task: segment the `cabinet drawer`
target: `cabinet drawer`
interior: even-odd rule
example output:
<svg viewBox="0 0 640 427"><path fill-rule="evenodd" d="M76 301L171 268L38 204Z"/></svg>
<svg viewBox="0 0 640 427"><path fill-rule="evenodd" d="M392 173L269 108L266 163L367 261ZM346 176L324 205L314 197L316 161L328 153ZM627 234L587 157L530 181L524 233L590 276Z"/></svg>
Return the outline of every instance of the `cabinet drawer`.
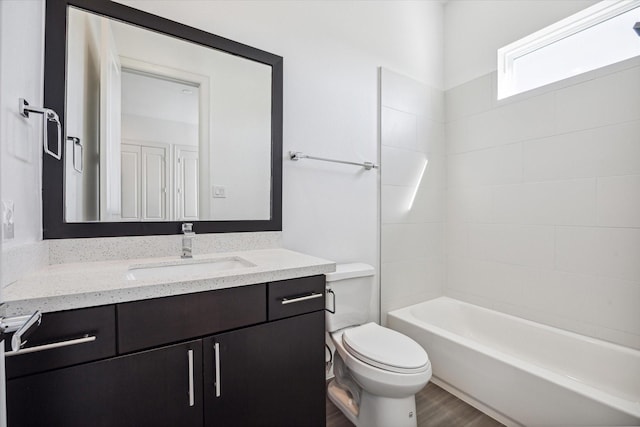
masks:
<svg viewBox="0 0 640 427"><path fill-rule="evenodd" d="M6 355L6 370L8 379L114 356L116 352L115 325L115 306L110 305L91 308L49 313L43 313L41 324L28 338L27 342L23 349L32 349L33 352ZM38 347L45 346L49 344L57 344L61 345L54 348L43 347L38 351ZM9 351L10 339L6 339L5 350Z"/></svg>
<svg viewBox="0 0 640 427"><path fill-rule="evenodd" d="M166 297L120 304L117 305L118 328L118 352L121 354L161 345L185 340L259 323L266 321L266 285L260 284L212 291Z"/></svg>
<svg viewBox="0 0 640 427"><path fill-rule="evenodd" d="M316 276L287 280L269 283L268 292L269 321L325 309L325 275L318 275Z"/></svg>

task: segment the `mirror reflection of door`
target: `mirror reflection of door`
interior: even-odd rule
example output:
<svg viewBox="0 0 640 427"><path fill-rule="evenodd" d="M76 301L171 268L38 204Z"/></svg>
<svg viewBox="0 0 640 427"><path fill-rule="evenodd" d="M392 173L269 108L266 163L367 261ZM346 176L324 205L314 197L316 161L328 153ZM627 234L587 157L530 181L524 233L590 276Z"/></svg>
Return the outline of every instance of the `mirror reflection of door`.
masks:
<svg viewBox="0 0 640 427"><path fill-rule="evenodd" d="M196 83L183 81L167 76L161 76L131 69L124 68L122 74L122 133L121 178L122 220L130 221L198 220L198 169L199 89Z"/></svg>
<svg viewBox="0 0 640 427"><path fill-rule="evenodd" d="M99 171L100 181L100 221L119 221L121 217L120 145L121 133L121 116L122 70L119 55L109 21L101 18L101 53L100 76L100 142L99 146L100 158Z"/></svg>
<svg viewBox="0 0 640 427"><path fill-rule="evenodd" d="M69 139L65 148L64 198L66 222L86 222L216 220L220 221L265 220L271 218L272 173L272 69L268 65L70 7L68 16L65 132Z"/></svg>

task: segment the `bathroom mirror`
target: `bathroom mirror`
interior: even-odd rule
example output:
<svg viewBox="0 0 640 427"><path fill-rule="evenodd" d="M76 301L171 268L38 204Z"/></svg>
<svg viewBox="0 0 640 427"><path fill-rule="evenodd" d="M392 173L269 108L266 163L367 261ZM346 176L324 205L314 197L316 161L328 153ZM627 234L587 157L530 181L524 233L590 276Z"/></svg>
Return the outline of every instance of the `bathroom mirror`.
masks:
<svg viewBox="0 0 640 427"><path fill-rule="evenodd" d="M45 105L57 111L63 124L64 152L62 162L43 160L43 233L45 238L89 237L179 233L183 222L193 222L196 233L281 230L282 120L282 58L266 52L114 2L103 0L46 0Z"/></svg>

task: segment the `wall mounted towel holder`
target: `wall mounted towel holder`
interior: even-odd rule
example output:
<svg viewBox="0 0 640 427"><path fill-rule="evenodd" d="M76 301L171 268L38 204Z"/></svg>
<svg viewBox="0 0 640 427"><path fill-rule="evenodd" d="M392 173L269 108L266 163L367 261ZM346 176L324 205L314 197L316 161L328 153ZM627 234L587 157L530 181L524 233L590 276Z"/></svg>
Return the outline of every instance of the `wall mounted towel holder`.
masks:
<svg viewBox="0 0 640 427"><path fill-rule="evenodd" d="M73 167L76 172L81 173L83 172L83 146L80 138L71 136L67 136L66 140L72 142L73 162ZM79 148L79 154L77 154L77 148Z"/></svg>
<svg viewBox="0 0 640 427"><path fill-rule="evenodd" d="M23 98L19 98L19 112L23 117L28 118L30 113L42 114L46 120L43 120L43 144L44 152L58 160L61 160L62 153L62 149L61 132L62 134L61 123L58 114L51 109L30 106L28 102ZM48 122L54 122L57 127L57 152L51 151L48 144Z"/></svg>
<svg viewBox="0 0 640 427"><path fill-rule="evenodd" d="M302 159L309 159L329 162L336 163L353 165L360 166L367 170L378 168L379 166L371 162L356 162L340 160L326 158L307 155L301 152L290 151L289 154L290 159L296 161Z"/></svg>

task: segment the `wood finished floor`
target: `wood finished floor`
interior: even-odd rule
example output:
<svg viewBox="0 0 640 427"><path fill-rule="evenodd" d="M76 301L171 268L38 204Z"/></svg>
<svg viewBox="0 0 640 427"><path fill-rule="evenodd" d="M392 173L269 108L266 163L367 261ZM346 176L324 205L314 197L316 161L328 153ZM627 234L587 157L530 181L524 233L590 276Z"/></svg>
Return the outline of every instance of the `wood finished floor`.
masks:
<svg viewBox="0 0 640 427"><path fill-rule="evenodd" d="M503 425L500 423L432 383L428 383L426 387L416 395L416 403L418 427L497 427ZM354 427L333 403L327 398L326 402L327 427Z"/></svg>

